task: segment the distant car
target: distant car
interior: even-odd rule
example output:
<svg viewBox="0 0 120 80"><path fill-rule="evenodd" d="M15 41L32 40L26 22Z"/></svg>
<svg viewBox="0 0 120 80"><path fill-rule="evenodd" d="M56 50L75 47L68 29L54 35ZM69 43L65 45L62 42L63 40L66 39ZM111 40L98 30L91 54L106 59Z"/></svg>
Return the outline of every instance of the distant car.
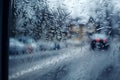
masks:
<svg viewBox="0 0 120 80"><path fill-rule="evenodd" d="M90 45L92 50L98 49L99 50L107 50L108 49L110 45L110 41L109 37L104 34L93 34L91 37L91 44Z"/></svg>
<svg viewBox="0 0 120 80"><path fill-rule="evenodd" d="M26 51L24 44L25 43L20 42L16 39L14 38L10 38L9 45L9 51L10 55L21 54L25 53L25 49Z"/></svg>
<svg viewBox="0 0 120 80"><path fill-rule="evenodd" d="M33 51L37 51L37 45L35 40L29 37L24 36L20 36L16 38L19 40L17 41L19 41L25 44L24 45L24 46L26 50L25 52L30 53L35 52Z"/></svg>
<svg viewBox="0 0 120 80"><path fill-rule="evenodd" d="M38 40L37 43L38 47L39 45L39 50L42 51L46 51L50 50L48 51L53 50L59 50L63 48L66 48L67 46L65 42L59 42L55 41L57 42L53 41L48 41Z"/></svg>
<svg viewBox="0 0 120 80"><path fill-rule="evenodd" d="M39 50L43 51L48 50L54 50L58 48L59 48L59 44L55 44L55 42L49 41L47 41L39 40L37 43L39 47Z"/></svg>

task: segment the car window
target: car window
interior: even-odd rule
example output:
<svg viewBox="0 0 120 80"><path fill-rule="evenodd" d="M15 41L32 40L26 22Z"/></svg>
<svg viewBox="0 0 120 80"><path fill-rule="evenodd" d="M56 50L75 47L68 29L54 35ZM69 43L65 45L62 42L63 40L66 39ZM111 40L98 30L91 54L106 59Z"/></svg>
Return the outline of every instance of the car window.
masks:
<svg viewBox="0 0 120 80"><path fill-rule="evenodd" d="M9 40L10 38L9 45L9 75L8 73L9 80L120 80L120 4L119 6L120 0L11 0L10 7L9 33L10 33Z"/></svg>

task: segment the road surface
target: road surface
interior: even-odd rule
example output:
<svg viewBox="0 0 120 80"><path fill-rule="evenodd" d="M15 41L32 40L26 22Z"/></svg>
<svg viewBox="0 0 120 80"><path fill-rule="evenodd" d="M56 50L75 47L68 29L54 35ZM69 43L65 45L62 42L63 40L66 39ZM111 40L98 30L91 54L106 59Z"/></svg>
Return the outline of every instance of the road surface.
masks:
<svg viewBox="0 0 120 80"><path fill-rule="evenodd" d="M34 53L34 55L32 54L30 54L31 56L26 55L28 56L13 57L9 57L9 80L120 80L120 42L119 42L115 40L111 43L110 48L110 49L106 51L91 51L89 45L85 45L81 47L72 47L60 50L55 51L41 52ZM42 56L38 53L42 53L46 55ZM50 55L46 57L47 54L51 54L51 57Z"/></svg>

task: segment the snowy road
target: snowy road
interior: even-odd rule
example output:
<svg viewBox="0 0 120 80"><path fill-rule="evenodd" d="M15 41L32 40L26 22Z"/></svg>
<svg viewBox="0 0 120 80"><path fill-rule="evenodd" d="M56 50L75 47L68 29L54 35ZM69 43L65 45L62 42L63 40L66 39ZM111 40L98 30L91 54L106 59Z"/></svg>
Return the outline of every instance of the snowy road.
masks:
<svg viewBox="0 0 120 80"><path fill-rule="evenodd" d="M120 80L120 76L119 78L120 72L120 43L119 43L116 41L115 41L111 43L111 47L110 50L106 51L91 51L89 50L89 46L79 47L74 47L60 51L56 52L57 53L60 55L51 56L41 60L42 59L35 60L33 59L34 57L35 56L31 57L32 59L31 63L26 61L22 62L23 64L20 62L19 66L16 66L14 67L10 65L9 68L9 80ZM51 51L50 53L52 53ZM105 75L107 76L104 76Z"/></svg>

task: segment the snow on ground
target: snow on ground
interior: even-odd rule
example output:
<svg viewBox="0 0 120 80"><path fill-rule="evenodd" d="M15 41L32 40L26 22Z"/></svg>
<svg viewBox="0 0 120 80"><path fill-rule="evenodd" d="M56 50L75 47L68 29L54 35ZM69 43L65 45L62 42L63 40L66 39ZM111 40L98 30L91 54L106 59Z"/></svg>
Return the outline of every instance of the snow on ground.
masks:
<svg viewBox="0 0 120 80"><path fill-rule="evenodd" d="M115 80L113 79L118 80L120 79L119 74L120 76L120 58L119 60L120 56L119 52L120 50L119 51L120 46L120 42L119 44L117 41L115 42L112 44L111 43L111 47L109 51L105 51L99 52L101 51L90 52L90 54L81 58L76 58L78 59L74 60L70 66L70 70L68 74L63 80ZM114 71L113 73L111 69L111 72L111 73L110 72L110 71L106 71L106 73L105 72L106 69L109 69L106 67L109 67L110 66L114 67ZM108 76L108 75L105 77L104 75L106 74L111 74L112 74L112 76ZM102 73L102 77L101 75Z"/></svg>
<svg viewBox="0 0 120 80"><path fill-rule="evenodd" d="M56 70L56 67L63 66L65 64L67 64L67 68L70 68L66 71L69 72L61 79L56 79L59 80L113 80L114 77L116 79L114 80L119 80L120 78L118 75L120 74L120 53L119 55L120 47L120 42L113 40L113 42L112 42L109 50L107 51L93 51L89 50L89 45L88 45L81 47L72 47L65 50L62 54L55 56L49 57L51 58L46 58L45 60L39 61L39 60L34 62L34 61L30 64L31 63L25 65L19 64L23 66L22 67L18 67L18 70L15 69L17 68L13 68L17 71L11 71L11 74L9 71L9 80L38 80L42 78L44 74L48 74L48 73ZM42 80L53 80L52 77L53 76L44 76L49 78L45 79ZM109 70L109 66L111 66L114 68L110 68ZM113 76L109 76L108 74L109 73ZM105 78L104 74L107 75ZM56 73L52 74L55 75ZM56 52L59 53L59 52L60 51ZM11 67L10 68L11 70Z"/></svg>
<svg viewBox="0 0 120 80"><path fill-rule="evenodd" d="M66 51L62 54L51 58L46 59L43 62L40 62L38 61L30 64L28 64L27 68L26 65L22 65L23 66L22 69L21 68L19 68L20 70L15 70L15 68L14 68L15 71L13 71L13 74L12 71L11 72L9 72L10 75L9 75L9 79L11 80L12 79L18 78L26 74L28 74L32 72L33 73L33 72L41 69L44 69L45 67L49 67L50 65L54 65L59 63L66 62L67 60L70 60L74 58L73 56L77 56L79 54L79 56L84 56L85 50L88 47L86 46L86 48L83 48L83 49L82 48L69 48L69 49L66 49ZM30 66L29 68L28 66ZM15 71L17 71L16 73ZM58 52L59 53L59 52ZM26 63L27 64L27 63Z"/></svg>
<svg viewBox="0 0 120 80"><path fill-rule="evenodd" d="M96 78L105 66L110 64L109 60L110 60L108 57L109 52L108 54L108 52L101 54L101 52L94 52L88 55L83 58L79 59L75 59L77 60L73 61L73 64L69 67L71 67L71 69L68 75L64 80L91 80L89 79L93 80L96 80Z"/></svg>

